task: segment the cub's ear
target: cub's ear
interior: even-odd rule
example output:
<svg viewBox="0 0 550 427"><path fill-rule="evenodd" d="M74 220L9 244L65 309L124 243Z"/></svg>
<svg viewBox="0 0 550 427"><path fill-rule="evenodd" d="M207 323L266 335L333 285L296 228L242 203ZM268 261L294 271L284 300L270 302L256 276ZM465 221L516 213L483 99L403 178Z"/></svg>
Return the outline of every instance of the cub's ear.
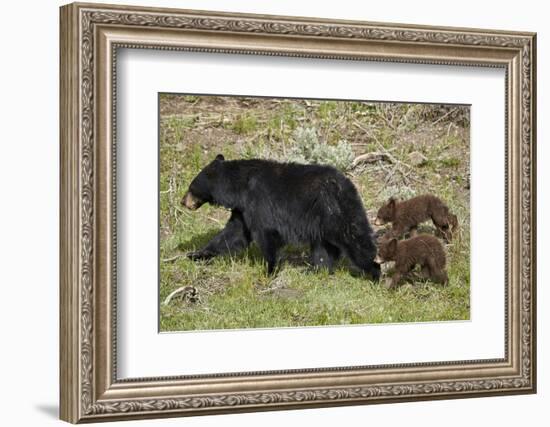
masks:
<svg viewBox="0 0 550 427"><path fill-rule="evenodd" d="M397 250L397 246L398 242L396 238L392 238L388 243L388 247L389 251L391 254L395 254Z"/></svg>
<svg viewBox="0 0 550 427"><path fill-rule="evenodd" d="M225 159L223 155L222 154L218 154L215 159L215 160L220 161L224 161Z"/></svg>
<svg viewBox="0 0 550 427"><path fill-rule="evenodd" d="M393 197L391 197L388 202L387 206L392 217L395 215L396 207L396 199Z"/></svg>

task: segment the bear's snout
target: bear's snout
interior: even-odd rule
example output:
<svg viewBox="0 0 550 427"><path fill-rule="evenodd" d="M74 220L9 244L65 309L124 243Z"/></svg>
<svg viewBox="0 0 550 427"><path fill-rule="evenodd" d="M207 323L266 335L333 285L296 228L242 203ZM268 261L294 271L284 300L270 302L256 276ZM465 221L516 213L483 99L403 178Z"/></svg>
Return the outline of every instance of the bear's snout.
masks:
<svg viewBox="0 0 550 427"><path fill-rule="evenodd" d="M384 261L380 255L378 254L377 254L374 260L377 264L381 264L380 265L384 263Z"/></svg>
<svg viewBox="0 0 550 427"><path fill-rule="evenodd" d="M182 205L191 210L195 210L199 208L203 203L200 199L195 196L189 191L187 191L183 198L181 202Z"/></svg>
<svg viewBox="0 0 550 427"><path fill-rule="evenodd" d="M375 225L380 226L384 225L385 223L385 221L378 217L377 217L374 222Z"/></svg>

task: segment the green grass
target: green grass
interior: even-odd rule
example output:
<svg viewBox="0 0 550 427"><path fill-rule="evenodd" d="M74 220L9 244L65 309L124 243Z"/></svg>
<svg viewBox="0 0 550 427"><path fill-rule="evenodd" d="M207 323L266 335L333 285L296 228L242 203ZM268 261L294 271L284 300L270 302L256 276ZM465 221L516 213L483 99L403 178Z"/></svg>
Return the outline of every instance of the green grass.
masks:
<svg viewBox="0 0 550 427"><path fill-rule="evenodd" d="M437 287L426 281L413 285L407 284L394 291L361 278L354 278L344 266L331 275L326 272L314 272L304 267L283 266L275 279L266 278L262 271L262 263L256 261L221 259L209 265L202 265L183 260L173 267L188 271L188 276L199 290L204 288L205 292L199 304L172 304L162 307L161 330L194 330L240 328L293 327L308 325L331 325L468 319L469 305L469 289L453 279L448 287ZM166 297L169 286L165 284L161 289L161 302ZM454 271L450 269L449 273L452 277Z"/></svg>
<svg viewBox="0 0 550 427"><path fill-rule="evenodd" d="M206 97L180 97L173 95L161 95L160 179L160 330L165 331L281 327L460 320L470 319L469 190L465 189L469 166L469 128L457 126L450 132L449 121L442 120L433 125L446 112L427 106L312 101L307 105L302 101L256 101L245 109L235 102ZM193 177L219 152L229 158L282 156L292 142L293 131L298 127L316 127L320 139L329 143L337 136L351 142L359 141L355 154L386 149L403 164L375 164L356 169L349 175L356 186L371 218L389 195L421 194L429 191L439 195L459 218L461 232L446 248L450 284L445 287L425 281L409 282L392 291L381 285L392 273L386 267L381 283L375 283L359 275L342 259L333 275L324 270L314 270L309 264L309 251L305 248L286 248L281 255L280 269L274 277L266 277L264 260L255 244L239 255L219 257L209 262L193 262L182 256L187 252L201 248L223 227L229 216L227 210L205 205L195 212L180 208L180 201ZM197 303L174 297L167 306L162 303L172 291L183 286L195 286L200 299ZM411 151L420 151L428 160L421 167L411 168L407 163ZM432 224L424 223L419 231L433 233ZM223 125L209 118L218 113L224 117ZM367 136L356 127L357 122L371 131Z"/></svg>
<svg viewBox="0 0 550 427"><path fill-rule="evenodd" d="M257 119L252 115L247 114L243 115L239 115L233 123L232 122L231 128L236 134L243 135L252 132L257 128L258 124Z"/></svg>

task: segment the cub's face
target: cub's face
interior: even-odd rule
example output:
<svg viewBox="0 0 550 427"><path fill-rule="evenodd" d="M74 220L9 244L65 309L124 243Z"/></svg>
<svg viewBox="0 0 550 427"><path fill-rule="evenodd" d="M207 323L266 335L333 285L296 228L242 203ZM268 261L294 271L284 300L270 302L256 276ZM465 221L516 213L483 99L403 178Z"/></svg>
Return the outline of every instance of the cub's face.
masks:
<svg viewBox="0 0 550 427"><path fill-rule="evenodd" d="M458 230L458 219L456 215L450 214L448 217L448 223L437 227L438 235L442 236L446 242L450 242L454 237L455 234Z"/></svg>
<svg viewBox="0 0 550 427"><path fill-rule="evenodd" d="M374 261L380 264L385 262L392 261L396 261L397 249L397 239L392 238L390 239L383 239L379 242L379 246L377 255Z"/></svg>
<svg viewBox="0 0 550 427"><path fill-rule="evenodd" d="M394 198L390 198L387 203L378 210L376 220L375 218L374 224L380 226L393 221L395 217L395 206L396 202Z"/></svg>
<svg viewBox="0 0 550 427"><path fill-rule="evenodd" d="M218 173L218 169L224 158L220 153L212 162L203 169L201 171L192 181L181 202L182 205L191 210L196 210L205 203L214 203L213 189Z"/></svg>

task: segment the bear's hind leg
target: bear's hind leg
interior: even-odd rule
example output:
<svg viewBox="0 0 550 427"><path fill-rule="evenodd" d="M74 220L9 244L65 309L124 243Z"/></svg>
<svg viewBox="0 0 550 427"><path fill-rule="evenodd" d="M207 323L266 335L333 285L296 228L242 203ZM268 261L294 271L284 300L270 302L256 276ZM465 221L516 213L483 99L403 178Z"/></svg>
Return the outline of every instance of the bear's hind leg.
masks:
<svg viewBox="0 0 550 427"><path fill-rule="evenodd" d="M423 279L430 279L430 278L432 275L430 268L428 265L423 265L420 272L420 278Z"/></svg>
<svg viewBox="0 0 550 427"><path fill-rule="evenodd" d="M277 263L277 256L279 249L283 246L283 242L281 237L277 231L273 230L267 230L255 233L254 238L258 245L267 263L267 274L272 275L275 271Z"/></svg>
<svg viewBox="0 0 550 427"><path fill-rule="evenodd" d="M448 276L445 270L439 266L437 264L434 260L429 260L428 262L430 273L430 280L431 280L435 283L439 283L445 285L449 284L448 283Z"/></svg>
<svg viewBox="0 0 550 427"><path fill-rule="evenodd" d="M335 262L339 259L340 255L340 250L336 247L328 242L325 241L321 242L316 242L311 244L312 258L312 264L317 268L322 268L326 267L331 275L334 271L334 266Z"/></svg>
<svg viewBox="0 0 550 427"><path fill-rule="evenodd" d="M443 270L439 270L433 274L433 280L435 283L439 283L443 285L447 285L448 283L448 277L447 273Z"/></svg>

